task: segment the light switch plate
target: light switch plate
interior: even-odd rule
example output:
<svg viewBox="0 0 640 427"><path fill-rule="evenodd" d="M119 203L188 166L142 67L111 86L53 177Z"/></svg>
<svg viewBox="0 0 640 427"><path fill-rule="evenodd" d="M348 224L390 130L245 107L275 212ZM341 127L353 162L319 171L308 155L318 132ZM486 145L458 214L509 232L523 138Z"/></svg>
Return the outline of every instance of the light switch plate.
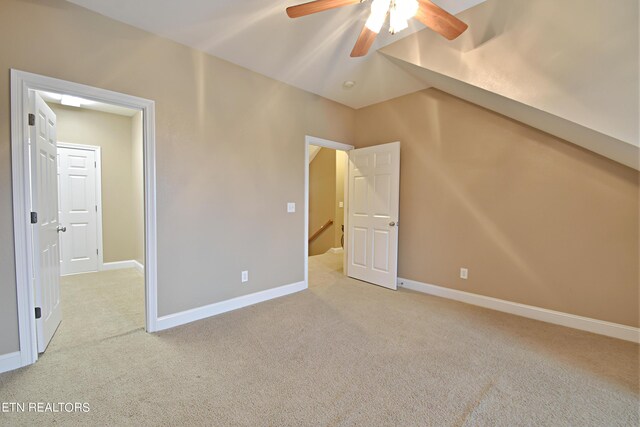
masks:
<svg viewBox="0 0 640 427"><path fill-rule="evenodd" d="M344 204L341 200L339 203L339 208L343 208L344 206Z"/></svg>
<svg viewBox="0 0 640 427"><path fill-rule="evenodd" d="M287 212L290 213L294 213L295 211L296 206L294 202L291 202L287 203Z"/></svg>
<svg viewBox="0 0 640 427"><path fill-rule="evenodd" d="M249 280L248 275L248 271L242 271L241 276L241 282L244 283L248 281Z"/></svg>

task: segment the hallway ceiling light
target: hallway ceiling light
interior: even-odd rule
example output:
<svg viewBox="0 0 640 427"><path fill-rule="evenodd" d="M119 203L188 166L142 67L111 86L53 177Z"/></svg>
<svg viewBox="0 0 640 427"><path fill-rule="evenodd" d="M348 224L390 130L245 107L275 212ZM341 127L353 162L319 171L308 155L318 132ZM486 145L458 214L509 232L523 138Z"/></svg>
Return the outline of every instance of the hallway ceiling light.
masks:
<svg viewBox="0 0 640 427"><path fill-rule="evenodd" d="M60 103L65 106L80 107L84 105L91 105L96 104L96 102L88 99L77 97L69 95L62 95L60 99Z"/></svg>
<svg viewBox="0 0 640 427"><path fill-rule="evenodd" d="M81 98L76 97L68 95L63 95L60 101L62 105L76 107L81 107L81 104L82 106L84 100Z"/></svg>
<svg viewBox="0 0 640 427"><path fill-rule="evenodd" d="M44 96L57 101L61 101L62 97L62 95L60 94L50 92L46 92L45 91L41 92L41 95L45 95Z"/></svg>

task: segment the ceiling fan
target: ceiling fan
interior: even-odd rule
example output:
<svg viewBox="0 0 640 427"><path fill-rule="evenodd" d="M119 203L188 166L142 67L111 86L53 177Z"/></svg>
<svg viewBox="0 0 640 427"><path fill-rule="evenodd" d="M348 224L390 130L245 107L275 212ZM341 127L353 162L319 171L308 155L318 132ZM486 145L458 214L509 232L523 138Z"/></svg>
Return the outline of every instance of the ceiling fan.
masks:
<svg viewBox="0 0 640 427"><path fill-rule="evenodd" d="M408 27L408 20L414 17L426 26L450 40L455 39L467 29L468 25L428 0L371 0L371 12L359 36L351 53L351 57L360 57L366 55L386 20L387 14L389 15L389 32L394 34ZM287 15L291 18L296 18L340 7L363 2L367 0L318 0L286 8Z"/></svg>

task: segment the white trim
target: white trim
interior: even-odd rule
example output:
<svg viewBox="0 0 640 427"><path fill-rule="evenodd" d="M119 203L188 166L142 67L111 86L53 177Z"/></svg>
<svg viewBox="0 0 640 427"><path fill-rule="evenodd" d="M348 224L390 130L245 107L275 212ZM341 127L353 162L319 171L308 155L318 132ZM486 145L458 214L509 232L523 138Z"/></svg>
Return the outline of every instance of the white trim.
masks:
<svg viewBox="0 0 640 427"><path fill-rule="evenodd" d="M157 325L158 330L162 330L193 322L199 320L252 305L301 291L307 289L306 282L298 282L238 297L201 307L192 309L158 318Z"/></svg>
<svg viewBox="0 0 640 427"><path fill-rule="evenodd" d="M99 146L90 145L58 141L56 145L62 148L76 149L92 151L101 151L101 147Z"/></svg>
<svg viewBox="0 0 640 427"><path fill-rule="evenodd" d="M37 336L35 328L35 320L30 309L33 305L34 296L31 284L32 274L32 251L30 227L25 223L30 211L30 203L25 191L29 186L29 170L27 166L29 161L28 144L23 143L24 137L29 135L26 122L22 113L27 108L28 90L11 70L11 135L13 212L15 257L16 269L19 345L21 357L21 367L37 361ZM23 217L22 221L16 220Z"/></svg>
<svg viewBox="0 0 640 427"><path fill-rule="evenodd" d="M306 287L308 287L308 259L309 255L308 251L309 243L309 181L309 145L315 145L336 150L347 151L354 149L354 146L333 141L307 135L305 138L305 156L304 163L305 167L304 186L304 282ZM347 211L346 206L347 194L345 190L344 200L345 212ZM345 182L348 182L347 170L345 172ZM346 234L346 221L345 224L345 242L347 241Z"/></svg>
<svg viewBox="0 0 640 427"><path fill-rule="evenodd" d="M346 152L344 168L344 173L343 182L344 186L343 191L343 241L342 239L343 247L343 275L349 276L348 265L348 238L349 223L348 219L349 215L349 205L348 201L349 191L349 159L350 157L349 152Z"/></svg>
<svg viewBox="0 0 640 427"><path fill-rule="evenodd" d="M305 142L310 145L314 145L318 146L332 149L336 150L347 151L354 149L353 145L346 144L334 141L306 135L305 138Z"/></svg>
<svg viewBox="0 0 640 427"><path fill-rule="evenodd" d="M124 269L134 268L138 271L144 274L144 265L136 260L127 260L123 261L120 261L104 263L102 267L102 270L106 271Z"/></svg>
<svg viewBox="0 0 640 427"><path fill-rule="evenodd" d="M102 213L103 209L102 200L102 184L101 147L97 146L81 144L70 143L58 141L57 146L62 148L94 151L94 158L96 162L95 188L96 202L97 208L96 223L97 245L98 249L97 270L99 271L103 270L104 259L103 254L104 250L103 245L103 217Z"/></svg>
<svg viewBox="0 0 640 427"><path fill-rule="evenodd" d="M108 262L103 264L103 266L102 270L105 271L117 270L124 269L134 268L138 268L137 263L137 261L133 260L123 260L125 261Z"/></svg>
<svg viewBox="0 0 640 427"><path fill-rule="evenodd" d="M336 247L338 248L330 248L330 249L326 251L326 253L339 254L343 253L344 251L345 250L341 247Z"/></svg>
<svg viewBox="0 0 640 427"><path fill-rule="evenodd" d="M633 327L551 310L471 293L405 279L398 277L398 285L404 288L465 303L516 315L545 322L629 341L640 344L640 329Z"/></svg>
<svg viewBox="0 0 640 427"><path fill-rule="evenodd" d="M135 269L139 272L143 274L144 274L144 265L137 261L138 260L133 260L134 266Z"/></svg>
<svg viewBox="0 0 640 427"><path fill-rule="evenodd" d="M29 223L30 201L30 181L28 163L29 159L27 142L29 133L27 119L29 90L40 90L61 93L143 111L144 126L145 202L145 288L146 328L148 332L156 331L157 313L156 185L155 164L155 103L150 100L93 87L12 69L11 74L11 134L13 214L19 339L21 366L33 363L38 359L36 326L34 316L34 305L32 275L34 270L31 242L32 228Z"/></svg>
<svg viewBox="0 0 640 427"><path fill-rule="evenodd" d="M16 369L17 369L23 366L22 361L22 356L20 351L15 352L11 353L0 355L0 373L2 373Z"/></svg>

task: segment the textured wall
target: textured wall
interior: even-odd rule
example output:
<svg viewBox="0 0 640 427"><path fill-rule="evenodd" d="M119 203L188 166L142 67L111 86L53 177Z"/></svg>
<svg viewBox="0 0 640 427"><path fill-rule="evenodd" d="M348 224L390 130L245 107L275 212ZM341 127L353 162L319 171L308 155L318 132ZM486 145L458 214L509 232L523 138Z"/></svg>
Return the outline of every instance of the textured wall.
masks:
<svg viewBox="0 0 640 427"><path fill-rule="evenodd" d="M639 278L638 274L639 172L547 134L434 89L429 89L359 110L356 116L356 146L360 147L401 140L400 220L399 237L399 276L405 278L545 308L638 327ZM469 280L458 279L460 267L469 268Z"/></svg>
<svg viewBox="0 0 640 427"><path fill-rule="evenodd" d="M326 252L334 246L335 232L335 210L334 205L336 198L336 151L328 148L321 148L309 166L309 235L311 237L316 232L329 220L333 220L334 224L326 228L309 246L309 256L321 254Z"/></svg>

